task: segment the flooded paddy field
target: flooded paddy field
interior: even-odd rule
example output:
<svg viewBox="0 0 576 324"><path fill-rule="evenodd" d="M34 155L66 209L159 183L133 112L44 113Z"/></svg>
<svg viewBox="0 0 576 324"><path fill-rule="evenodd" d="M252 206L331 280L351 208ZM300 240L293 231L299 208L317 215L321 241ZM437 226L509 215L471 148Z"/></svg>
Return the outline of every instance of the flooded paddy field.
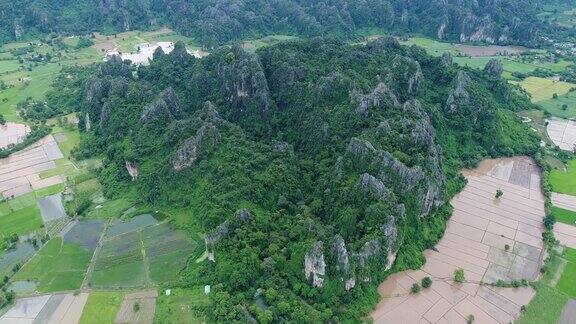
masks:
<svg viewBox="0 0 576 324"><path fill-rule="evenodd" d="M64 157L53 136L50 134L31 146L21 151L15 153L6 158L0 160L0 192L4 198L10 198L17 197L44 188L63 183L65 179L60 175L56 175L42 179L40 173L44 171L55 169L56 165L54 161Z"/></svg>
<svg viewBox="0 0 576 324"><path fill-rule="evenodd" d="M391 275L379 288L382 299L371 316L376 323L430 323L465 322L471 314L477 323L511 323L520 316L521 307L529 303L535 293L531 287L499 288L485 283L526 279L532 280L537 278L543 257L542 222L544 215L544 198L540 190L540 173L533 161L528 158L519 157L484 161L477 169L465 172L468 183L464 190L453 199L454 213L447 226L446 233L435 248L424 252L427 262L420 270L405 271ZM409 294L412 283L418 283L427 276L433 279L432 286L416 294ZM453 278L456 269L464 269L465 283L456 283ZM497 190L502 190L501 198L495 198Z"/></svg>
<svg viewBox="0 0 576 324"><path fill-rule="evenodd" d="M47 323L51 324L70 323L78 323L89 293L82 293L75 295L70 293L66 294L45 295L34 297L18 299L14 305L0 318L0 323Z"/></svg>
<svg viewBox="0 0 576 324"><path fill-rule="evenodd" d="M548 135L555 145L561 148L560 149L569 151L573 151L576 144L576 121L553 118L548 121L547 130Z"/></svg>
<svg viewBox="0 0 576 324"><path fill-rule="evenodd" d="M9 122L4 125L0 125L0 149L5 148L11 144L17 144L23 141L28 133L30 133L30 129L27 125Z"/></svg>
<svg viewBox="0 0 576 324"><path fill-rule="evenodd" d="M126 222L119 222L109 227L101 244L101 248L96 254L93 274L87 281L93 287L104 288L134 288L169 282L176 279L180 270L186 266L187 259L195 248L195 242L190 242L185 233L174 230L170 224L165 222L160 223L149 214L144 214L133 218Z"/></svg>

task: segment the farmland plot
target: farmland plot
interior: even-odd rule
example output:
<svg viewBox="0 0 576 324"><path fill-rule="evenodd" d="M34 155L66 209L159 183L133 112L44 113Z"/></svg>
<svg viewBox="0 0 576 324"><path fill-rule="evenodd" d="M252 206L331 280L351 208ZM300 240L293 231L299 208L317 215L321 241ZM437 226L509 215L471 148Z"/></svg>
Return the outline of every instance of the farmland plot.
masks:
<svg viewBox="0 0 576 324"><path fill-rule="evenodd" d="M94 272L88 282L92 287L105 288L127 288L146 287L157 284L166 283L177 279L179 273L186 265L187 259L193 250L194 246L187 238L185 233L174 230L169 223L158 223L148 214L137 216L128 222L115 224L108 229L101 248L96 257Z"/></svg>
<svg viewBox="0 0 576 324"><path fill-rule="evenodd" d="M454 211L443 237L434 249L425 251L426 263L421 269L392 274L378 289L382 298L371 318L377 323L465 322L471 313L477 323L513 323L521 314L521 306L528 304L535 293L530 287L500 288L480 283L510 282L516 279L536 279L543 256L543 244L541 236L544 213L544 199L540 191L540 174L535 164L528 157L484 161L477 169L465 173L468 183L464 190L452 200ZM423 277L433 278L432 286L416 294L410 294L411 285L420 283ZM466 276L463 283L454 282L454 271L462 268ZM496 199L496 190L501 190L503 194Z"/></svg>
<svg viewBox="0 0 576 324"><path fill-rule="evenodd" d="M40 292L48 292L72 290L80 288L90 261L104 227L104 221L82 221L72 225L70 229L61 237L56 237L51 240L14 276L14 280L28 280L37 282L37 290Z"/></svg>

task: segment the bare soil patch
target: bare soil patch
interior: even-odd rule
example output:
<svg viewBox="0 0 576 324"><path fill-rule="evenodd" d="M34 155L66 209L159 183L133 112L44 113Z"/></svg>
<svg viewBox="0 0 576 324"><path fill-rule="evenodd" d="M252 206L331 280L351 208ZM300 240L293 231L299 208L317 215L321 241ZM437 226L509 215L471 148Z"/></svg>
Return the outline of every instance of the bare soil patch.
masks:
<svg viewBox="0 0 576 324"><path fill-rule="evenodd" d="M500 46L496 45L484 46L479 46L460 44L455 44L456 49L462 53L467 55L474 56L483 56L506 55L517 54L528 51L528 49L524 47L518 46Z"/></svg>
<svg viewBox="0 0 576 324"><path fill-rule="evenodd" d="M157 290L150 290L152 291L147 291L129 294L125 295L123 302L116 318L115 323L153 323L155 311L157 294Z"/></svg>

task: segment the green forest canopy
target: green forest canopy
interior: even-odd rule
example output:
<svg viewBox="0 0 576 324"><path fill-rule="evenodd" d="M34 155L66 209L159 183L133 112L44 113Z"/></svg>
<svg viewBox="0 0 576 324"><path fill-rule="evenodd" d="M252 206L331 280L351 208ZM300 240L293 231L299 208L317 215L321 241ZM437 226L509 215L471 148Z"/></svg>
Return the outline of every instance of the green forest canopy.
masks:
<svg viewBox="0 0 576 324"><path fill-rule="evenodd" d="M155 28L166 25L185 35L195 37L201 45L212 46L242 39L281 33L308 37L327 36L343 39L355 38L363 29L377 29L396 34L415 33L450 41L534 45L539 44L544 33L553 38L575 31L568 28L553 25L536 17L544 5L558 2L558 0L506 0L500 1L478 0L418 0L414 1L396 0L287 0L277 1L255 0L156 0L148 1L32 0L0 0L0 43L50 33L87 34L96 31L111 33L131 30Z"/></svg>
<svg viewBox="0 0 576 324"><path fill-rule="evenodd" d="M150 66L139 66L135 75L128 63L117 58L79 70L68 70L70 82L58 84L48 96L48 105L70 103L69 109L79 111L82 140L75 157L103 156L103 166L97 173L108 197L116 197L135 187L141 202L159 207L185 207L193 216L189 223L200 224L216 262L191 263L183 275L183 285L213 285L212 306L205 312L214 321L234 321L253 317L263 322L276 321L313 322L362 318L378 302L377 285L390 272L420 267L425 261L421 251L434 245L442 234L451 210L449 200L466 182L458 172L485 157L535 153L538 148L538 137L514 115L514 111L528 108L532 103L494 73L458 68L449 57L431 58L421 48L400 46L394 39L384 38L362 46L351 46L334 40L317 39L285 42L249 53L238 47L223 47L201 60L188 55L183 44L178 42L171 54L156 53ZM133 181L127 169L139 171L137 181ZM81 91L70 91L74 85L83 84Z"/></svg>

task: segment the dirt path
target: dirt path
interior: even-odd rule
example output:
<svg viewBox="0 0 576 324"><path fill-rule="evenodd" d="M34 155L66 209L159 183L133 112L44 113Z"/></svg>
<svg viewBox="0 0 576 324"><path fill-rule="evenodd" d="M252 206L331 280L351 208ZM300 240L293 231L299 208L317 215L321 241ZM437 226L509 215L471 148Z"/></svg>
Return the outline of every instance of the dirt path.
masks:
<svg viewBox="0 0 576 324"><path fill-rule="evenodd" d="M149 266L149 262L146 253L146 251L142 236L142 230L139 231L141 247L141 251L143 258L143 262L145 274L146 286L147 287L151 286L152 284L150 277Z"/></svg>

